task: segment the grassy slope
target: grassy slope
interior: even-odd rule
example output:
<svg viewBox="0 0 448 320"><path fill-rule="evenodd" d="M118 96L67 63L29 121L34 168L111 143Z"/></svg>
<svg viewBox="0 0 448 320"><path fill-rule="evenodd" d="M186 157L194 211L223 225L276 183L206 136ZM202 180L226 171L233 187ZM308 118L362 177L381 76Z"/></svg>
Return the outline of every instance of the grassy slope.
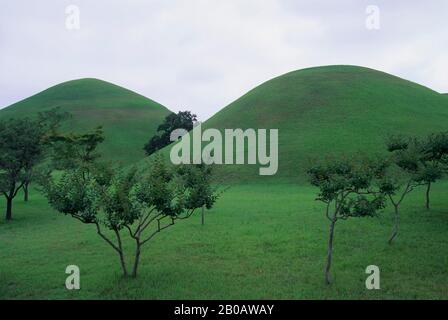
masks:
<svg viewBox="0 0 448 320"><path fill-rule="evenodd" d="M391 75L370 69L352 66L326 66L295 71L269 81L257 87L219 112L206 122L204 126L211 128L279 128L279 170L275 180L303 180L303 173L310 157L322 156L323 153L360 150L372 152L384 150L384 139L388 134L397 133L421 135L448 128L448 101L445 96L427 88ZM232 177L232 181L270 181L271 177L258 177L258 166L223 166L221 172L226 177Z"/></svg>
<svg viewBox="0 0 448 320"><path fill-rule="evenodd" d="M28 205L17 200L15 221L8 224L0 219L0 299L22 298L29 299L67 298L80 299L94 298L103 299L119 298L142 299L335 299L448 299L446 273L448 245L446 239L447 231L447 182L434 185L433 208L429 213L423 209L423 191L413 192L403 205L401 233L393 247L386 243L392 227L392 210L389 206L379 218L353 219L338 222L336 227L333 271L335 283L330 287L323 285L323 272L329 223L324 216L323 205L314 201L315 192L312 188L283 184L237 186L226 192L213 209L207 213L205 227L201 226L197 215L161 233L143 251L139 280L122 280L117 255L95 232L94 227L87 227L71 217L60 215L49 209L44 199L34 192ZM65 267L70 264L77 264L81 270L81 291L72 292L65 290ZM381 268L381 290L365 290L365 268L373 263ZM5 209L3 200L0 204L0 213ZM132 249L126 241L127 253Z"/></svg>
<svg viewBox="0 0 448 320"><path fill-rule="evenodd" d="M40 111L58 107L73 114L73 118L67 124L68 129L80 132L92 129L97 126L103 125L105 132L106 140L101 150L106 158L117 161L121 161L126 164L134 162L144 157L143 146L155 132L157 127L170 111L161 105L134 92L101 80L93 79L80 79L59 84L33 96L0 110L0 118L5 118L35 114Z"/></svg>

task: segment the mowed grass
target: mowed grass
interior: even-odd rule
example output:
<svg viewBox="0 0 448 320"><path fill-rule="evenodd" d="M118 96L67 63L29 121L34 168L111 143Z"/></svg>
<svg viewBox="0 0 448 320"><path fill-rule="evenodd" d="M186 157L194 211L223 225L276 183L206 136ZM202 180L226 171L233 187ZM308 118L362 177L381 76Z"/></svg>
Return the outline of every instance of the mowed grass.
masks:
<svg viewBox="0 0 448 320"><path fill-rule="evenodd" d="M14 222L0 222L0 299L448 299L447 265L448 197L448 182L435 184L433 192L433 208L428 212L423 209L423 190L415 191L403 204L401 229L397 242L391 246L386 243L392 227L392 211L389 206L378 218L354 219L338 222L336 227L333 271L334 283L328 287L324 285L323 272L327 246L328 222L324 216L323 205L314 201L316 189L310 187L290 184L264 185L260 184L235 186L228 190L207 214L205 226L201 226L199 214L160 233L144 250L138 279L122 279L117 254L97 236L93 226L87 226L68 216L63 216L50 209L43 197L34 191L28 204L18 198L15 202ZM81 291L69 291L65 289L65 267L71 264L79 265L81 272ZM381 290L365 290L365 268L372 264L379 266L381 271ZM126 245L129 254L132 244L129 240ZM4 203L0 202L0 210L4 211Z"/></svg>

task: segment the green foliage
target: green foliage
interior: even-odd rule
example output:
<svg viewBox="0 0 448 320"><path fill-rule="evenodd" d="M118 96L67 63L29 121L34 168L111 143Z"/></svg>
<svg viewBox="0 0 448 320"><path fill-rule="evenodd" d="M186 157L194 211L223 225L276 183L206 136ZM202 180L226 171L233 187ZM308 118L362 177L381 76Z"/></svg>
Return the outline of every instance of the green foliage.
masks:
<svg viewBox="0 0 448 320"><path fill-rule="evenodd" d="M426 200L426 206L429 210L429 197L431 184L442 178L445 168L444 161L448 154L448 135L446 132L430 134L426 139L419 139L415 137L408 138L401 136L390 137L387 143L387 148L393 155L392 159L397 168L403 171L404 179L390 179L384 183L390 185L386 187L394 192L389 194L394 196L396 192L400 187L404 190L403 196L394 205L398 204L404 197L408 193L418 186L423 185L427 185Z"/></svg>
<svg viewBox="0 0 448 320"><path fill-rule="evenodd" d="M320 191L316 200L322 201L328 205L327 216L330 220L334 221L340 218L374 216L378 210L384 208L383 196L379 189L375 186L375 182L383 177L387 166L386 161L365 159L345 158L333 158L318 163L312 166L308 171L311 184L319 188ZM332 215L329 211L331 203L335 203L335 209Z"/></svg>
<svg viewBox="0 0 448 320"><path fill-rule="evenodd" d="M73 169L88 166L100 157L100 155L96 149L105 140L102 127L97 127L96 129L90 132L79 134L72 133L66 134L58 133L49 137L48 138L48 143L52 152L51 157L54 167L60 170L69 169Z"/></svg>
<svg viewBox="0 0 448 320"><path fill-rule="evenodd" d="M409 144L409 142L407 138L401 135L392 135L387 138L386 143L387 151L392 152L399 150L404 150L408 148Z"/></svg>
<svg viewBox="0 0 448 320"><path fill-rule="evenodd" d="M308 169L308 173L311 184L319 188L318 200L326 204L326 216L330 221L330 225L327 260L325 270L325 280L326 284L331 284L331 279L330 270L332 261L333 249L333 241L335 225L339 219L345 220L352 217L373 217L385 206L384 195L377 186L376 182L384 178L388 163L386 160L355 157L350 158L344 157L337 157L318 162Z"/></svg>
<svg viewBox="0 0 448 320"><path fill-rule="evenodd" d="M82 169L73 169L62 173L58 179L52 178L45 181L41 181L44 193L46 196L50 205L56 210L62 213L70 215L85 223L93 223L97 221L97 215L100 208L101 192L100 186L92 176L86 177Z"/></svg>
<svg viewBox="0 0 448 320"><path fill-rule="evenodd" d="M0 191L5 197L7 202L6 219L11 221L12 217L12 202L21 188L31 180L32 170L36 164L43 159L43 146L42 142L45 130L41 123L27 118L13 119L0 121Z"/></svg>
<svg viewBox="0 0 448 320"><path fill-rule="evenodd" d="M171 135L174 130L179 129L183 129L187 131L191 131L195 122L197 121L197 116L189 111L181 111L176 114L172 113L165 118L163 123L158 126L157 132L150 140L149 142L145 144L144 149L147 155L150 155L168 145L171 144Z"/></svg>
<svg viewBox="0 0 448 320"><path fill-rule="evenodd" d="M149 168L124 170L111 167L98 161L97 147L103 140L100 128L92 133L80 135L58 136L51 140L57 152L56 162L63 171L61 175L49 174L41 181L43 190L53 208L62 213L68 214L86 224L94 224L99 235L118 253L124 276L129 274L124 255L121 231L127 231L136 244L136 251L131 276L136 277L140 258L141 248L159 232L173 225L176 220L189 218L196 209L206 205L211 207L217 198L210 186L209 170L202 167L177 167L167 163L161 157L156 157ZM115 233L115 242L103 232L104 228Z"/></svg>
<svg viewBox="0 0 448 320"><path fill-rule="evenodd" d="M441 163L446 165L448 160L448 132L442 132L438 133L434 133L428 136L425 142L423 150L424 154L424 160L436 162Z"/></svg>

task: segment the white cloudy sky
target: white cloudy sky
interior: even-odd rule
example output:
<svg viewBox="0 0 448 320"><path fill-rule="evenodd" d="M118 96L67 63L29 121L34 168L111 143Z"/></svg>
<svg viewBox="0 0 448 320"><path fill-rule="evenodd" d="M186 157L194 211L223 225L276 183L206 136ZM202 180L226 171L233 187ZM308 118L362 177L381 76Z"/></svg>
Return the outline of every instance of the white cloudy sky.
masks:
<svg viewBox="0 0 448 320"><path fill-rule="evenodd" d="M448 0L413 1L405 0L326 0L303 1L298 0L95 0L0 0L0 108L64 81L86 77L100 78L134 90L163 104L172 110L193 110L204 120L255 86L271 78L293 70L313 66L335 64L353 64L379 69L425 85L441 92L448 92ZM380 10L380 30L370 30L365 27L367 5L377 5ZM66 29L66 9L67 5L77 5L80 10L80 30Z"/></svg>

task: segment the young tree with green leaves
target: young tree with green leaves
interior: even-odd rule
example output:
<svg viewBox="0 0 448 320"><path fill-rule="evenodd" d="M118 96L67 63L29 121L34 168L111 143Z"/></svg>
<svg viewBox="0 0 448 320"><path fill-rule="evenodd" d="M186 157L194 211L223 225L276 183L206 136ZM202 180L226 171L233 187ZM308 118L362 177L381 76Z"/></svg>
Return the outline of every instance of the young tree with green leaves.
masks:
<svg viewBox="0 0 448 320"><path fill-rule="evenodd" d="M43 151L42 146L42 139L44 132L44 128L36 121L26 118L12 119L0 121L0 191L4 196L6 200L6 220L12 220L12 215L13 199L15 198L19 190L21 190L25 183L29 183L30 179L30 171L42 158Z"/></svg>
<svg viewBox="0 0 448 320"><path fill-rule="evenodd" d="M416 139L404 139L400 137L391 137L387 142L387 150L392 153L389 165L384 176L380 182L380 189L389 199L394 208L394 225L392 233L388 242L390 245L398 235L400 223L400 206L408 194L418 187L426 184L429 178L428 172L425 169L422 159L422 144Z"/></svg>
<svg viewBox="0 0 448 320"><path fill-rule="evenodd" d="M96 168L86 171L81 168L66 170L58 180L52 178L43 184L45 193L50 203L57 211L70 215L83 223L95 225L98 235L110 245L118 254L123 275L136 277L143 247L160 232L174 225L176 221L182 220L191 217L195 210L205 205L211 208L216 198L211 188L202 184L207 180L200 177L203 173L194 166L180 167L175 167L157 158L148 170L138 171L134 169L127 172L119 170L106 171ZM131 237L135 242L135 250L131 269L128 268L123 247L123 232Z"/></svg>
<svg viewBox="0 0 448 320"><path fill-rule="evenodd" d="M387 142L387 147L388 151L394 154L397 165L410 174L417 184L426 186L425 199L425 205L426 209L430 209L430 193L432 184L441 179L446 171L446 164L448 157L448 132L430 134L426 139L419 139L415 137L391 136Z"/></svg>
<svg viewBox="0 0 448 320"><path fill-rule="evenodd" d="M50 158L52 162L52 166L56 169L61 170L81 168L88 170L93 163L100 158L101 155L97 152L97 148L105 139L102 127L100 126L91 131L84 133L54 134L48 137L48 144L51 151Z"/></svg>
<svg viewBox="0 0 448 320"><path fill-rule="evenodd" d="M22 187L24 194L24 201L27 202L29 198L29 186L36 174L36 168L44 159L48 152L48 143L53 137L59 134L58 132L61 122L72 116L67 112L62 112L58 106L58 108L54 108L47 111L39 112L36 120L33 121L35 129L35 137L40 136L39 149L39 157L32 153L24 153L24 171L22 177L23 186Z"/></svg>
<svg viewBox="0 0 448 320"><path fill-rule="evenodd" d="M420 176L420 180L426 183L425 204L426 209L430 210L430 193L432 184L443 177L447 170L448 158L448 132L443 132L439 133L434 133L428 136L422 143L422 156L421 160L423 165L423 168Z"/></svg>
<svg viewBox="0 0 448 320"><path fill-rule="evenodd" d="M375 216L378 211L384 207L384 196L375 185L375 181L381 178L387 165L385 162L378 160L373 161L366 159L335 158L326 160L313 165L308 171L308 173L311 184L319 188L319 193L317 199L325 204L325 214L330 223L328 246L327 259L325 269L325 280L326 284L331 284L331 279L330 271L332 262L335 226L337 221L355 217L370 217Z"/></svg>
<svg viewBox="0 0 448 320"><path fill-rule="evenodd" d="M64 171L59 177L49 174L41 182L44 192L50 203L57 211L69 215L83 223L95 225L98 235L117 252L122 270L124 276L136 277L143 247L160 232L172 226L177 221L189 218L199 208L205 205L210 208L216 200L216 195L210 184L210 171L205 168L192 165L174 166L165 162L157 156L149 168L142 170L131 169L126 171L112 168L97 161L96 147L102 141L100 131L83 135L72 135L54 140L57 151L61 151L55 160L58 168ZM131 270L128 268L123 247L123 233L128 234L135 243L135 249Z"/></svg>
<svg viewBox="0 0 448 320"><path fill-rule="evenodd" d="M201 164L193 164L188 166L180 167L180 170L184 170L194 166L195 170L190 173L192 174L191 179L195 182L197 187L194 195L192 195L195 200L198 204L202 203L201 212L201 224L205 226L205 210L212 207L213 203L209 203L211 199L206 195L213 194L217 195L225 191L223 190L218 193L218 190L212 187L212 182L211 180L213 175L212 172L213 172L212 165L207 165L203 163Z"/></svg>

